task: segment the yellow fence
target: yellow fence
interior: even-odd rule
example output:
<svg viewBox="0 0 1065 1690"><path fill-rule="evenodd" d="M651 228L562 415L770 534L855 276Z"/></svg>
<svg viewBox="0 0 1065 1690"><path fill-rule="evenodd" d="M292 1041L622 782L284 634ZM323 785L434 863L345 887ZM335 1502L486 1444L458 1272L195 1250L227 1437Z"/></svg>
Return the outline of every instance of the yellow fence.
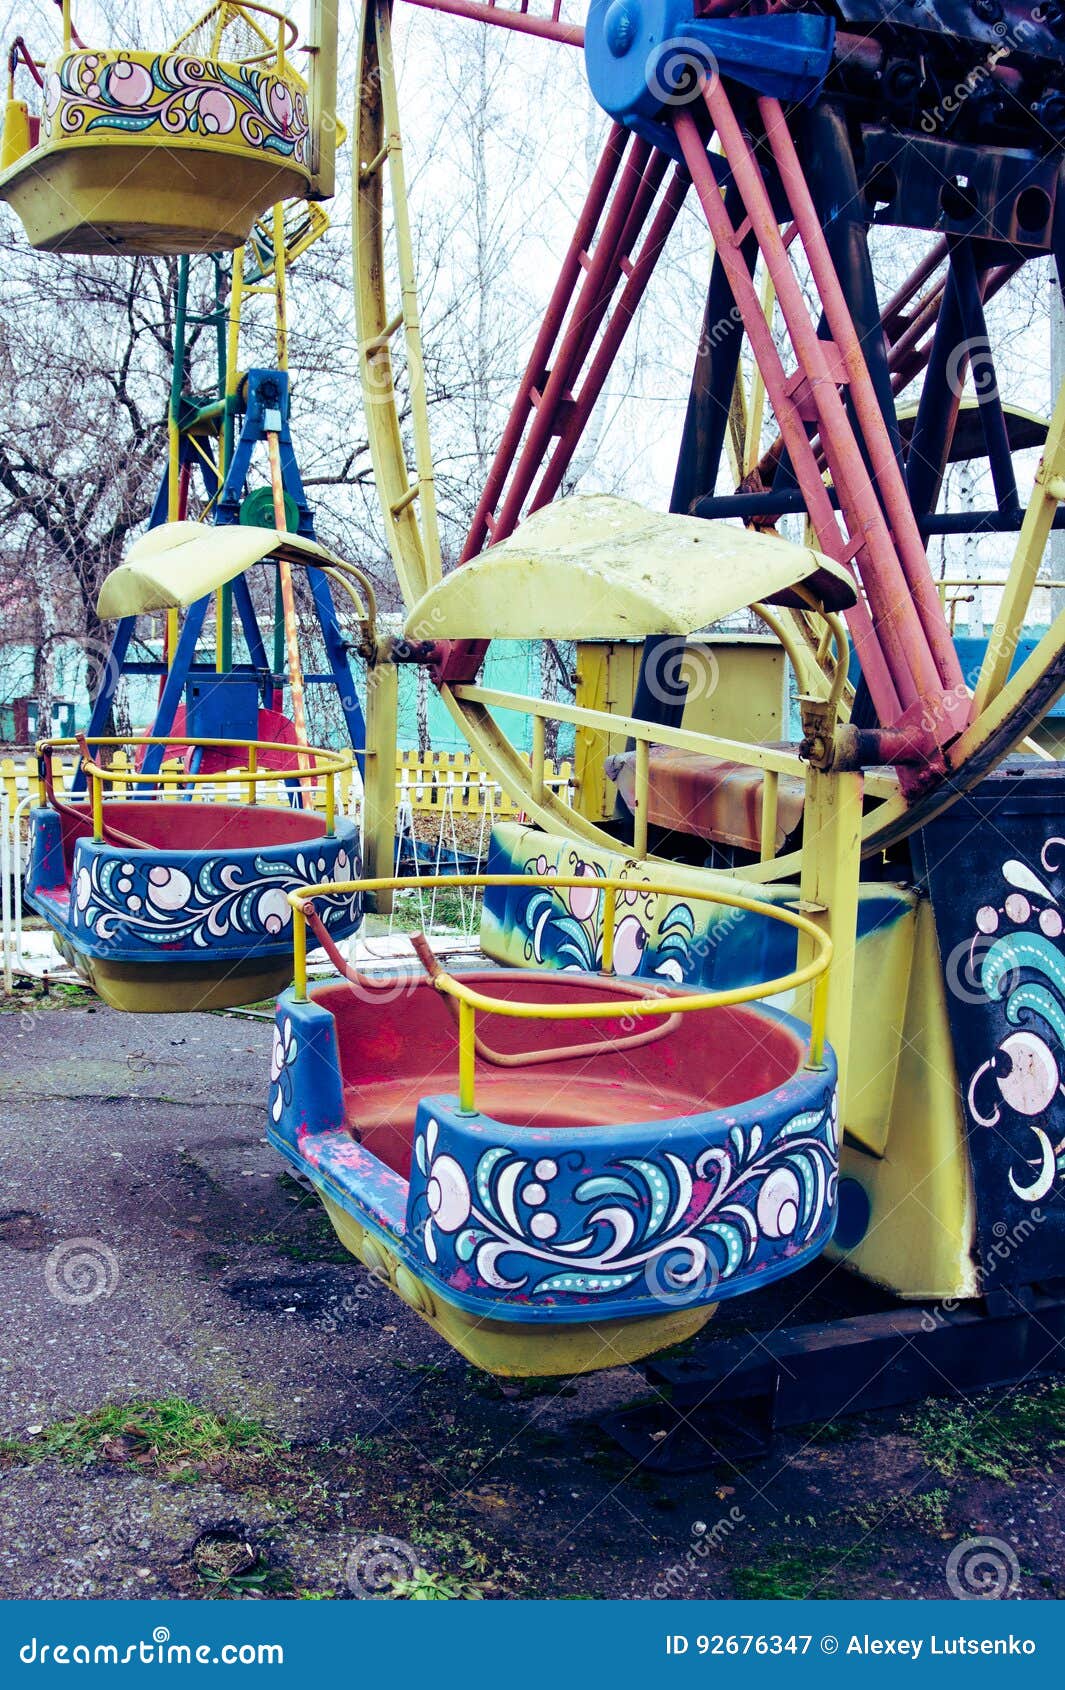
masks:
<svg viewBox="0 0 1065 1690"><path fill-rule="evenodd" d="M509 818L521 813L522 805L503 792L475 757L467 753L431 752L422 756L416 751L402 751L397 754L396 773L399 800L407 799L415 812L438 812L450 808L456 813L478 815L491 805L496 817ZM567 761L558 764L545 760L545 784L565 798L569 797L573 779L572 765Z"/></svg>
<svg viewBox="0 0 1065 1690"><path fill-rule="evenodd" d="M434 752L421 756L415 751L399 751L396 762L397 799L407 802L415 813L451 811L455 813L477 815L490 808L497 818L509 818L519 814L522 806L501 790L475 757L464 753ZM7 795L11 809L28 796L40 797L36 757L28 756L22 759L0 758L0 791ZM566 798L573 779L572 765L567 761L556 764L549 759L545 763L546 784ZM59 791L68 785L74 768L71 760L53 757L54 778ZM350 810L352 775L347 771L338 777L338 806L345 811ZM260 788L260 802L288 803L288 795L281 782ZM234 788L233 796L239 800L248 781L221 773L216 777L219 797L229 785ZM115 753L114 768L133 767L125 753ZM133 784L126 795L120 780L111 789L117 796L133 795ZM181 768L181 763L168 759L163 768ZM323 802L320 792L316 801Z"/></svg>

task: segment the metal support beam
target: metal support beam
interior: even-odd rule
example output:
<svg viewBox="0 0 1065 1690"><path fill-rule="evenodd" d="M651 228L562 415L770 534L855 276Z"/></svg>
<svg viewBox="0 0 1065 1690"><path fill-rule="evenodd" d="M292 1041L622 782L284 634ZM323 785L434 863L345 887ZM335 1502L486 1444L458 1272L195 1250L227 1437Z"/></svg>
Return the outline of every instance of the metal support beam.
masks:
<svg viewBox="0 0 1065 1690"><path fill-rule="evenodd" d="M307 45L311 59L309 81L309 130L311 143L312 195L318 199L330 198L335 191L336 119L338 35L338 0L312 0Z"/></svg>
<svg viewBox="0 0 1065 1690"><path fill-rule="evenodd" d="M888 358L888 344L878 302L868 242L869 204L859 182L846 116L838 106L822 98L800 114L803 160L812 198L822 221L826 243L855 326L872 385L900 472L903 460ZM848 401L848 411L866 462L869 454L853 405Z"/></svg>
<svg viewBox="0 0 1065 1690"><path fill-rule="evenodd" d="M978 273L971 245L963 242L955 254L953 267L957 275L958 295L969 368L973 370L973 383L979 407L983 434L988 453L997 502L1004 510L1019 510L1019 503L1008 432L994 369L982 302L982 291L987 278ZM961 372L956 376L956 387L962 388Z"/></svg>
<svg viewBox="0 0 1065 1690"><path fill-rule="evenodd" d="M398 670L389 652L383 651L368 670L366 701L366 748L363 817L364 875L370 879L393 875L396 823L396 755L398 731ZM367 904L383 915L391 912L394 894L391 890L366 895Z"/></svg>
<svg viewBox="0 0 1065 1690"><path fill-rule="evenodd" d="M834 947L829 982L827 1037L837 1056L841 1126L846 1123L847 1088L854 1002L854 981L863 806L863 779L860 773L827 774L811 767L807 777L803 821L803 842L800 887L803 911L829 934ZM813 959L812 941L799 934L798 966L804 966ZM810 1019L809 1006L799 1013Z"/></svg>
<svg viewBox="0 0 1065 1690"><path fill-rule="evenodd" d="M644 1363L644 1371L657 1396L602 1422L611 1436L652 1471L705 1471L724 1460L762 1457L775 1431L791 1426L825 1424L840 1417L889 1408L930 1396L963 1395L1060 1370L1065 1364L1065 1293L1058 1287L1000 1296L991 1303L907 1305L804 1326L784 1326L731 1339L711 1337L687 1356Z"/></svg>
<svg viewBox="0 0 1065 1690"><path fill-rule="evenodd" d="M186 611L177 647L160 699L152 729L153 738L166 738L171 734L177 709L180 703L188 672L194 660L196 648L212 600L208 595L193 603ZM142 769L149 774L158 773L168 748L158 744L147 747Z"/></svg>

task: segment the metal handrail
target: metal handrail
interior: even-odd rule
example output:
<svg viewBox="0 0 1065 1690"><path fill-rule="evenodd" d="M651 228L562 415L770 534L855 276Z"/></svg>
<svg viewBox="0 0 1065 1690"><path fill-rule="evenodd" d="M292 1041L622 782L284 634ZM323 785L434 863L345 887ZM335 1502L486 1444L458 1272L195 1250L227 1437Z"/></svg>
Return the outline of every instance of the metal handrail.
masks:
<svg viewBox="0 0 1065 1690"><path fill-rule="evenodd" d="M176 52L205 24L219 13L231 12L254 15L244 19L263 37L264 49L258 53L240 54L230 59L221 54L221 40L216 56L224 62L240 64L275 63L279 74L284 75L288 70L286 55L297 43L299 38L298 27L292 19L278 9L255 0L217 0L175 42L172 50ZM277 27L277 43L270 43L269 37L255 19L254 13L269 18ZM224 18L222 28L229 20Z"/></svg>
<svg viewBox="0 0 1065 1690"><path fill-rule="evenodd" d="M643 1017L722 1008L776 995L810 983L813 987L807 1068L823 1068L829 969L833 952L832 940L809 916L738 893L667 882L641 883L615 878L517 874L472 874L468 875L416 877L391 876L302 886L286 894L293 911L294 986L296 1001L308 1000L306 911L319 898L368 892L461 887L533 887L593 890L604 893L601 973L612 974L617 892L636 889L648 893L717 904L777 920L803 934L815 946L812 960L777 978L740 987L675 995L663 991L661 998L623 997L625 1016ZM522 1019L577 1020L619 1018L618 1000L593 1005L515 1002L491 998L442 970L432 981L434 988L457 1001L459 1010L459 1098L462 1111L475 1113L476 1011Z"/></svg>
<svg viewBox="0 0 1065 1690"><path fill-rule="evenodd" d="M220 778L244 779L247 784L247 804L255 806L258 782L281 782L293 779L297 770L260 768L257 760L261 751L280 751L296 757L303 766L298 772L301 782L322 776L325 795L325 815L327 834L335 832L336 798L336 777L353 767L355 752L305 747L289 743L196 736L91 736L92 747L146 748L155 746L231 750L247 755L247 766L229 770L191 773L181 769L162 770L152 773L136 769L105 767L84 753L90 741L84 736L39 740L35 748L42 779L47 781L53 754L58 750L74 748L82 752L81 764L89 778L94 842L104 841L104 792L107 785L193 786L218 782Z"/></svg>

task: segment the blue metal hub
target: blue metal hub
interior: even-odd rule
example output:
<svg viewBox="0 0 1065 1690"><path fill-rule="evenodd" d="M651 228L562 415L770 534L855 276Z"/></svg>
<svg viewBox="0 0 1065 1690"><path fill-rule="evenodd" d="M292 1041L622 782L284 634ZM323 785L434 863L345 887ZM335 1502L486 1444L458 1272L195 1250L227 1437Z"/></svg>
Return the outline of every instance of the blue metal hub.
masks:
<svg viewBox="0 0 1065 1690"><path fill-rule="evenodd" d="M704 19L693 15L692 0L593 0L586 25L585 52L589 83L595 99L613 118L673 153L675 149L667 116L670 107L686 107L698 98L702 84L719 74L763 94L789 101L803 100L818 88L831 64L836 24L828 17L798 14L720 19Z"/></svg>

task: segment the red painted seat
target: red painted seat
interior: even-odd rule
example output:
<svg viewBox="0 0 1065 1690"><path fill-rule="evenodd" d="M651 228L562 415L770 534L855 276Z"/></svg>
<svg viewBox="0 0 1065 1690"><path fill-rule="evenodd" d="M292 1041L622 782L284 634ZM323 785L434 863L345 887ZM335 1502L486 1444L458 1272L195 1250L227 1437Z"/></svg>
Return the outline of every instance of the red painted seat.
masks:
<svg viewBox="0 0 1065 1690"><path fill-rule="evenodd" d="M677 1017L681 1024L658 1043L621 1051L610 1044L630 1026L620 1008L618 1020L554 1022L548 1035L551 1045L581 1045L591 1038L604 1041L604 1054L591 1064L586 1057L553 1062L549 1068L500 1069L476 1062L478 1106L490 1118L543 1132L546 1144L557 1130L625 1125L634 1121L669 1121L710 1108L728 1107L783 1083L795 1065L795 1040L783 1029L761 1023L747 1006L720 1010L708 1017ZM393 976L377 994L354 991L348 983L318 986L313 997L335 1016L346 1127L361 1145L394 1172L408 1179L418 1104L428 1094L454 1090L456 1055L455 1028L444 1002L429 980L412 978L397 994ZM574 1003L592 996L623 994L626 987L595 977L555 975L547 996L534 977L514 971L485 970L465 977L484 994L529 1002ZM508 1051L535 1049L544 1043L543 1022L487 1016L493 1044Z"/></svg>
<svg viewBox="0 0 1065 1690"><path fill-rule="evenodd" d="M761 847L763 771L713 756L664 747L651 747L649 757L648 822L667 832L684 834L758 854ZM777 853L801 824L805 783L794 776L780 775L775 846ZM607 771L630 812L635 806L635 752L627 752L607 759Z"/></svg>
<svg viewBox="0 0 1065 1690"><path fill-rule="evenodd" d="M257 740L298 746L295 724L282 712L260 706L256 734ZM240 765L246 754L239 745L232 752L223 747L202 749L198 772L206 774L220 774ZM278 750L265 750L258 753L259 768L299 772L299 758L297 754ZM190 747L178 744L168 748L167 756L180 758L186 769L190 769L193 753ZM186 730L186 708L181 704L176 710L170 737L179 738ZM143 761L147 748L142 748L138 755L138 769Z"/></svg>
<svg viewBox="0 0 1065 1690"><path fill-rule="evenodd" d="M263 805L188 804L166 800L107 806L104 819L109 822L119 814L132 847L193 853L219 849L261 849L324 838L327 829L324 817L313 812ZM92 836L91 812L87 800L65 805L60 812L64 866L69 883L77 839Z"/></svg>

